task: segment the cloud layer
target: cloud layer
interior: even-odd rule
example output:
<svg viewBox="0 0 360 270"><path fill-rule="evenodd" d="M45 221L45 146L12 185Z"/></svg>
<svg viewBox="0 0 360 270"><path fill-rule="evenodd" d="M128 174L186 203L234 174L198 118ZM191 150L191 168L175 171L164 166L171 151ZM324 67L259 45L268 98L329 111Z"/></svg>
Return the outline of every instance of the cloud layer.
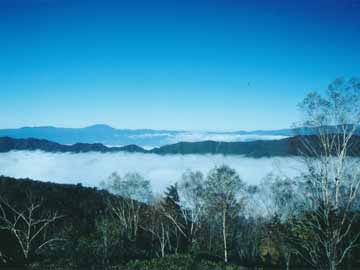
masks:
<svg viewBox="0 0 360 270"><path fill-rule="evenodd" d="M209 140L216 141L230 142L243 141L266 140L277 140L286 138L289 136L277 135L251 134L237 134L233 133L199 132L182 132L178 133L147 133L129 136L129 138L133 139L134 143L144 147L144 140L152 140L151 143L156 144L152 147L158 147L163 145L176 143L181 142L196 142Z"/></svg>
<svg viewBox="0 0 360 270"><path fill-rule="evenodd" d="M289 136L273 135L250 134L243 134L221 133L216 133L196 132L188 132L184 133L180 133L173 136L169 136L167 139L167 143L174 143L183 141L186 142L195 142L208 140L217 141L229 142L242 141L267 140L277 140L286 138Z"/></svg>
<svg viewBox="0 0 360 270"><path fill-rule="evenodd" d="M238 156L208 155L169 155L163 156L154 154L126 153L88 153L80 154L58 153L47 153L39 151L14 151L0 154L0 174L13 177L22 178L29 178L37 180L74 184L81 183L87 186L98 186L100 181L104 180L113 172L117 172L121 175L130 172L138 172L151 181L155 192L161 192L169 185L179 180L183 172L188 169L195 170L199 170L206 174L211 169L215 166L225 164L235 168L244 181L250 184L256 184L260 182L263 177L272 172L289 175L294 175L298 173L299 164L294 158L263 158L257 159Z"/></svg>

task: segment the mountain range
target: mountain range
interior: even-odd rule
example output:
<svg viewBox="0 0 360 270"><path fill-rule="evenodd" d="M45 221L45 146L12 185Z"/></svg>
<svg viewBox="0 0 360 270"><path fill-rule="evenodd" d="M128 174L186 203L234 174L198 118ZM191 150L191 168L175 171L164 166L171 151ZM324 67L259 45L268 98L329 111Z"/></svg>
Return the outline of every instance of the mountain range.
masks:
<svg viewBox="0 0 360 270"><path fill-rule="evenodd" d="M49 152L65 152L76 153L91 152L112 153L119 152L142 153L150 153L163 155L172 154L212 154L235 155L241 155L258 158L263 157L286 156L293 156L306 151L302 144L304 137L309 142L316 143L317 137L313 135L308 135L304 136L297 136L276 140L262 140L242 142L219 142L213 141L191 142L181 142L158 147L148 150L134 144L120 147L108 147L102 144L97 143L95 144L79 143L71 145L65 145L50 141L31 138L27 139L16 139L8 137L0 137L0 152L7 152L17 150L39 150ZM350 149L349 154L353 156L360 156L360 136L354 136L350 144L352 148Z"/></svg>
<svg viewBox="0 0 360 270"><path fill-rule="evenodd" d="M99 143L109 146L120 146L134 144L147 148L151 148L181 142L194 142L211 140L214 141L229 141L227 142L240 141L270 140L286 138L295 134L293 129L244 131L224 132L191 131L173 130L132 129L117 129L110 126L109 125L95 125L83 128L61 128L49 126L37 127L25 127L14 129L0 129L0 137L10 137L20 139L32 138L43 139L63 144L67 144L86 143L90 144Z"/></svg>

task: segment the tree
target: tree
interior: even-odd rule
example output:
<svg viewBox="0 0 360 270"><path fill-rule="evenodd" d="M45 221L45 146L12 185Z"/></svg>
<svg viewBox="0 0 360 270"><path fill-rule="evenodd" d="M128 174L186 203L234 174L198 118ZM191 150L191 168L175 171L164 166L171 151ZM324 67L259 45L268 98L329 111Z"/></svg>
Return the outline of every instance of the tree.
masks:
<svg viewBox="0 0 360 270"><path fill-rule="evenodd" d="M116 173L113 173L108 179L108 181L101 183L102 187L107 189L111 192L122 197L121 200L109 201L109 205L113 213L117 218L123 229L123 232L127 235L130 240L136 240L138 232L141 215L140 216L140 211L143 206L143 203L149 203L152 197L152 193L150 185L150 182L137 173L127 173L123 178Z"/></svg>
<svg viewBox="0 0 360 270"><path fill-rule="evenodd" d="M174 223L170 222L168 217L164 211L164 199L160 197L154 198L150 205L150 207L147 212L147 223L141 226L146 231L150 232L154 239L159 245L160 252L156 251L157 257L165 257L167 248L171 246L171 238L170 236Z"/></svg>
<svg viewBox="0 0 360 270"><path fill-rule="evenodd" d="M192 248L196 242L197 233L201 227L205 209L204 191L205 185L205 180L203 174L199 171L191 171L189 170L184 173L180 182L179 186L180 202L183 219L185 223L186 227L186 237L189 242Z"/></svg>
<svg viewBox="0 0 360 270"><path fill-rule="evenodd" d="M105 268L109 267L111 258L113 258L117 248L119 247L119 243L121 239L119 234L119 230L117 225L113 218L105 214L95 220L96 230L95 235L96 239L95 243L96 247L96 257L100 259L102 267Z"/></svg>
<svg viewBox="0 0 360 270"><path fill-rule="evenodd" d="M31 196L29 196L29 200L26 206L22 209L17 209L2 197L0 195L0 230L7 230L14 236L20 248L26 263L29 263L31 256L46 246L63 239L49 236L46 232L46 230L50 225L63 217L57 213L40 213L41 203L34 202Z"/></svg>
<svg viewBox="0 0 360 270"><path fill-rule="evenodd" d="M353 225L358 216L354 208L355 203L359 195L360 178L359 165L359 159L351 158L354 148L354 136L358 131L360 120L360 79L353 78L348 80L338 79L330 84L325 94L321 95L315 92L309 94L299 106L303 116L300 132L312 130L313 136L302 136L302 160L307 169L302 178L304 201L303 210L295 225L298 232L306 233L306 237L299 238L301 244L298 250L308 262L317 268L335 270L344 260L359 239L360 231L353 231Z"/></svg>
<svg viewBox="0 0 360 270"><path fill-rule="evenodd" d="M216 167L210 171L205 183L205 193L207 209L215 215L219 215L221 219L221 223L223 246L224 262L228 263L228 246L227 242L228 234L228 219L238 215L239 210L242 206L242 203L240 193L244 188L244 184L234 169L224 165L219 167Z"/></svg>
<svg viewBox="0 0 360 270"><path fill-rule="evenodd" d="M265 239L267 244L272 243L276 250L283 259L285 263L286 269L290 269L291 256L296 252L292 244L293 241L291 229L289 227L289 222L293 216L297 214L297 206L303 198L298 195L298 187L295 180L287 177L283 177L272 174L266 176L260 186L261 199L264 203L268 215L269 221L266 228L267 236Z"/></svg>
<svg viewBox="0 0 360 270"><path fill-rule="evenodd" d="M178 187L177 183L169 186L166 190L164 196L166 197L161 200L160 207L161 213L172 223L173 227L169 235L169 246L170 252L174 251L176 255L180 246L182 241L181 241L183 237L186 237L185 228L185 223L180 205L180 200L178 191ZM172 242L175 242L174 248Z"/></svg>

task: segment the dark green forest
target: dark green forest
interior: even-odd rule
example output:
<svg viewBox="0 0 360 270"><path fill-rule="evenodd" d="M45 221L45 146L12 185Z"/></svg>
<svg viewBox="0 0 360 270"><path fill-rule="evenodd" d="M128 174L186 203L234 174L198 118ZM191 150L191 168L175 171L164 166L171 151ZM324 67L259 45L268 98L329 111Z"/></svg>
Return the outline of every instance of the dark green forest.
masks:
<svg viewBox="0 0 360 270"><path fill-rule="evenodd" d="M209 214L191 221L189 212L187 221L179 203L177 186L170 186L163 196L160 205L149 205L135 201L133 205L120 196L112 194L107 191L75 185L54 184L26 179L15 179L7 177L0 177L0 194L2 201L2 207L9 219L14 220L14 213L6 207L9 205L24 215L28 215L31 204L39 205L32 217L35 222L56 214L59 218L47 226L31 244L28 257L24 257L18 242L12 232L7 230L0 230L0 260L2 267L20 267L31 265L40 269L48 268L79 269L104 269L110 267L117 269L194 269L198 263L210 270L223 265L223 251L220 225L216 217ZM277 213L267 218L229 212L228 242L228 253L230 265L235 269L240 266L255 267L284 267L291 256L291 264L300 267L310 267L296 251L296 237L312 237L304 232L296 232L296 227L289 223L282 222L281 218L282 214ZM114 208L128 211L129 221L138 214L138 231L134 229L135 223L129 225L115 214ZM342 265L359 265L360 248L354 248ZM27 226L20 221L14 229L26 231ZM57 239L40 249L36 249L47 239ZM242 209L239 205L229 203L229 210ZM256 187L248 187L250 194L256 194ZM41 224L35 225L31 234L34 234ZM353 228L358 229L360 224L355 224ZM169 265L176 266L180 268L168 268Z"/></svg>
<svg viewBox="0 0 360 270"><path fill-rule="evenodd" d="M299 156L304 152L310 153L303 143L304 140L309 141L314 145L320 146L319 138L315 135L304 135L308 130L299 130L300 135L278 140L263 140L243 142L222 142L212 141L190 142L181 142L163 146L149 150L146 150L136 145L129 145L121 147L108 147L98 143L94 144L79 143L72 145L63 145L50 141L31 138L25 139L16 139L8 137L0 137L0 152L7 152L17 150L41 150L46 152L61 153L83 153L90 152L113 153L119 152L140 153L148 153L164 155L175 154L211 154L234 155L240 155L257 158L266 157L291 156ZM349 145L348 155L353 156L360 156L360 136L354 134ZM341 135L338 136L341 140Z"/></svg>

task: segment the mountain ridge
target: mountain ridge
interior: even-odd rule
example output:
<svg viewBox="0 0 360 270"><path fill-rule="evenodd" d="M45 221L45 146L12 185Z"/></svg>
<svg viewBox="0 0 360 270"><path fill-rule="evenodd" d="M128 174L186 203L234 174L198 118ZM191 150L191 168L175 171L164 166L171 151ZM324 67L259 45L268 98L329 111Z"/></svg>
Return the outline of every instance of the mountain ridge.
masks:
<svg viewBox="0 0 360 270"><path fill-rule="evenodd" d="M290 129L275 130L269 131L264 130L252 131L194 131L161 129L157 130L153 129L119 129L103 124L97 124L81 128L72 128L48 126L25 127L9 129L0 129L0 137L6 136L19 139L33 138L44 139L62 144L74 144L79 142L86 143L101 143L105 145L112 145L117 146L121 145L136 144L145 147L156 147L178 142L183 141L221 140L226 141L244 141L255 140L259 138L265 139L267 135L272 140L276 135L280 138L295 135Z"/></svg>
<svg viewBox="0 0 360 270"><path fill-rule="evenodd" d="M108 147L99 143L94 144L78 143L71 145L63 145L55 142L33 138L23 139L19 139L8 137L0 137L0 152L3 153L13 151L32 151L37 150L55 153L85 153L89 152L112 153L122 152L135 153L144 153L164 155L183 154L181 155L192 154L211 154L234 155L241 155L258 158L262 157L293 156L299 155L299 151L302 150L302 138L304 137L308 140L316 140L316 136L310 135L306 136L296 136L278 140L261 140L246 142L220 142L216 141L186 142L181 142L158 147L148 150L134 144L118 147ZM355 156L360 156L360 136L354 136L352 141L350 155Z"/></svg>

